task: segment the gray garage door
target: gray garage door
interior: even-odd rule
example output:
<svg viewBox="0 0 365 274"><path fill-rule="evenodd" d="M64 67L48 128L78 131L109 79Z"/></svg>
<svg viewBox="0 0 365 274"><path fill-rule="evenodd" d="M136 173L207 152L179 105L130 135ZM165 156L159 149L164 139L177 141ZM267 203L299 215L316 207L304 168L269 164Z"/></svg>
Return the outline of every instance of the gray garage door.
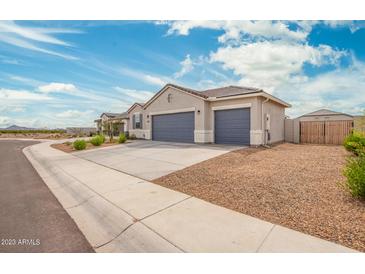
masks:
<svg viewBox="0 0 365 274"><path fill-rule="evenodd" d="M250 108L241 108L239 109L219 110L215 111L215 120L214 118L215 126L215 143L219 144L250 145Z"/></svg>
<svg viewBox="0 0 365 274"><path fill-rule="evenodd" d="M157 115L152 115L152 139L158 141L168 141L179 142L194 143L194 130L195 126L194 119L194 112L183 112L185 113L180 113Z"/></svg>

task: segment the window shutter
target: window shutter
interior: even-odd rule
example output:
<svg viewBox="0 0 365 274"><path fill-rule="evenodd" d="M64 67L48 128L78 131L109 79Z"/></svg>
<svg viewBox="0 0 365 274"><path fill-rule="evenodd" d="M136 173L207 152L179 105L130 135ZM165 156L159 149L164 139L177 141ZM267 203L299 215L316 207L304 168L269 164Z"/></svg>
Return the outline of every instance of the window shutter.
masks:
<svg viewBox="0 0 365 274"><path fill-rule="evenodd" d="M132 128L135 129L136 128L135 125L135 116L133 113L132 120Z"/></svg>
<svg viewBox="0 0 365 274"><path fill-rule="evenodd" d="M142 121L143 116L144 115L140 114L140 129L144 128L143 127L143 119Z"/></svg>

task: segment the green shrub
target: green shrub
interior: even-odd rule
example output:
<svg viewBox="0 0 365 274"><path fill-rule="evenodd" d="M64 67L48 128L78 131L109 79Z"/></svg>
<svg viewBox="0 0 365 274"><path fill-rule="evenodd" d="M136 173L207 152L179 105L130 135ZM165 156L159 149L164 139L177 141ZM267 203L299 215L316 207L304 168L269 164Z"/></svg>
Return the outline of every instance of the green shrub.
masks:
<svg viewBox="0 0 365 274"><path fill-rule="evenodd" d="M133 140L137 139L135 134L131 134L130 136L129 134L129 139L132 140Z"/></svg>
<svg viewBox="0 0 365 274"><path fill-rule="evenodd" d="M82 150L86 148L86 142L85 140L77 139L79 140L75 140L73 143L73 147L77 150Z"/></svg>
<svg viewBox="0 0 365 274"><path fill-rule="evenodd" d="M122 132L119 136L118 141L118 143L125 143L127 139L126 135L123 133Z"/></svg>
<svg viewBox="0 0 365 274"><path fill-rule="evenodd" d="M105 135L104 135L101 134L96 136L100 136L102 139L103 144L105 141Z"/></svg>
<svg viewBox="0 0 365 274"><path fill-rule="evenodd" d="M358 157L353 157L349 158L346 166L344 171L344 175L347 177L346 186L349 190L352 195L356 197L360 197L365 198L365 156L362 156Z"/></svg>
<svg viewBox="0 0 365 274"><path fill-rule="evenodd" d="M345 138L344 142L344 146L347 150L352 152L356 155L359 155L364 153L365 151L365 135L360 132L358 132L354 131Z"/></svg>
<svg viewBox="0 0 365 274"><path fill-rule="evenodd" d="M95 146L99 146L104 143L105 138L101 137L103 136L97 135L90 139L91 144L93 144Z"/></svg>

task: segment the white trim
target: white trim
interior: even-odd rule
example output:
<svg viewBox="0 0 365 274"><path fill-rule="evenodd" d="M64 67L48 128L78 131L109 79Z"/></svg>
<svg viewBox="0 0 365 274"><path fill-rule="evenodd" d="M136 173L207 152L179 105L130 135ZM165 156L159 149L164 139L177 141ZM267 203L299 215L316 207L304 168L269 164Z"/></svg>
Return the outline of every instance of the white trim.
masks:
<svg viewBox="0 0 365 274"><path fill-rule="evenodd" d="M197 143L213 143L213 130L194 130L194 142Z"/></svg>
<svg viewBox="0 0 365 274"><path fill-rule="evenodd" d="M263 130L250 130L250 145L262 145L263 143Z"/></svg>
<svg viewBox="0 0 365 274"><path fill-rule="evenodd" d="M163 111L153 112L148 113L150 116L164 114L183 113L181 112L190 112L194 111L195 113L196 107L189 107L191 108L186 108L170 110Z"/></svg>
<svg viewBox="0 0 365 274"><path fill-rule="evenodd" d="M232 109L245 108L249 108L253 105L250 103L246 103L244 104L238 104L230 105L220 106L212 107L212 109L213 111L218 110Z"/></svg>

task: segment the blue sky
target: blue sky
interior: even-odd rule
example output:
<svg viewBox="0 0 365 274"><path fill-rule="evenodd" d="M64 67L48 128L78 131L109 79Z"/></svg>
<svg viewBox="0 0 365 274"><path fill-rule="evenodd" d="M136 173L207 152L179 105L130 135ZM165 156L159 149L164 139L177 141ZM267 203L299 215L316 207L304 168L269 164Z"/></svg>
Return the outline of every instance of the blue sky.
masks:
<svg viewBox="0 0 365 274"><path fill-rule="evenodd" d="M359 21L157 21L0 21L0 127L16 124L24 126L43 127L90 126L102 112L124 112L134 101L146 101L165 84L171 82L199 90L228 85L237 85L259 87L292 104L292 108L287 110L287 114L294 117L319 108L328 108L353 114L360 114L365 107L365 22Z"/></svg>

